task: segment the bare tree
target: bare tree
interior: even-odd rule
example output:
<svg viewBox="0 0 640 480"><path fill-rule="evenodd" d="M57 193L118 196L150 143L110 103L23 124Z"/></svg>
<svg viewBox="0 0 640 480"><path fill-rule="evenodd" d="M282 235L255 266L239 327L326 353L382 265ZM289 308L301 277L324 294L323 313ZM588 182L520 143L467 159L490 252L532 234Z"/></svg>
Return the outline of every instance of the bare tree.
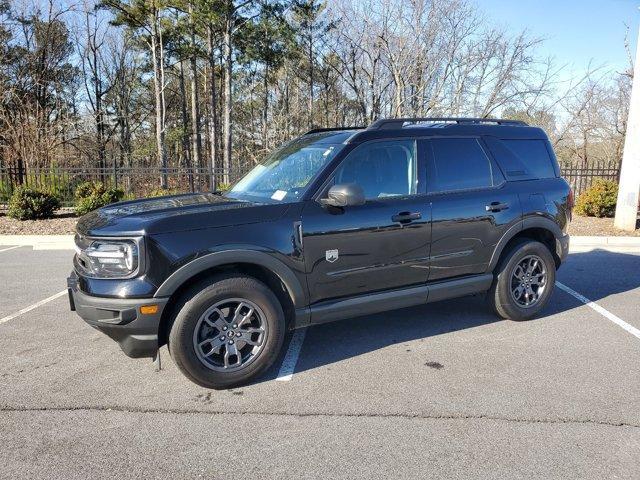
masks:
<svg viewBox="0 0 640 480"><path fill-rule="evenodd" d="M630 73L588 66L583 76L570 75L552 59L537 55L542 41L524 32L516 33L494 26L472 0L174 0L102 0L103 9L95 10L95 0L45 0L0 0L0 163L17 165L22 173L26 168L65 165L107 166L113 157L115 166L160 166L162 187L169 186L167 168L209 167L210 188L216 188L216 171L222 166L222 183L229 184L237 172L246 170L274 147L313 126L365 125L382 116L510 116L546 128L562 162L589 165L602 161L619 161L625 133ZM192 174L171 178L171 188L196 188Z"/></svg>
<svg viewBox="0 0 640 480"><path fill-rule="evenodd" d="M201 128L198 83L197 55L198 49L196 41L196 30L194 18L194 13L193 2L189 2L188 8L189 12L190 48L190 73L191 113L191 129L192 145L191 149L193 153L193 164L198 168L202 168L202 161Z"/></svg>
<svg viewBox="0 0 640 480"><path fill-rule="evenodd" d="M125 25L133 30L142 32L142 39L150 52L152 63L154 91L155 117L155 133L157 157L161 168L161 188L166 189L168 185L167 169L168 161L165 140L166 130L165 73L165 60L163 39L162 12L163 7L158 0L143 0L139 2L128 2L124 0L104 0L103 5L113 11L115 15L114 23L118 25Z"/></svg>
<svg viewBox="0 0 640 480"><path fill-rule="evenodd" d="M108 21L91 1L85 1L82 10L82 18L76 41L77 50L83 74L82 76L88 104L95 122L95 149L97 153L98 165L100 169L104 170L106 163L106 147L110 134L107 130L107 122L105 108L105 99L112 87L111 81L114 77L106 56L106 45L109 39Z"/></svg>

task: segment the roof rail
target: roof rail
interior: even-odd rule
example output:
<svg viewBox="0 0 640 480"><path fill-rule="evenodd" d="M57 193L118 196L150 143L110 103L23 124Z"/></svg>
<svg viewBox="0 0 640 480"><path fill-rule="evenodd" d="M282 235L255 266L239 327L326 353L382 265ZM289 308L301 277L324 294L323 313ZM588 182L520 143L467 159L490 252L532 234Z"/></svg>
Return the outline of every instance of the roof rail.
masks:
<svg viewBox="0 0 640 480"><path fill-rule="evenodd" d="M308 131L303 135L305 135L323 132L339 131L346 130L361 130L366 128L368 127L358 126L346 126L344 127L321 128L314 128Z"/></svg>
<svg viewBox="0 0 640 480"><path fill-rule="evenodd" d="M460 124L473 123L471 124L490 123L500 125L527 126L528 124L524 121L504 119L479 118L445 117L427 117L423 118L409 118L381 119L376 121L370 125L367 129L373 130L376 129L393 129L402 128L406 123L413 124L427 122L439 123L438 122L446 123L450 122Z"/></svg>

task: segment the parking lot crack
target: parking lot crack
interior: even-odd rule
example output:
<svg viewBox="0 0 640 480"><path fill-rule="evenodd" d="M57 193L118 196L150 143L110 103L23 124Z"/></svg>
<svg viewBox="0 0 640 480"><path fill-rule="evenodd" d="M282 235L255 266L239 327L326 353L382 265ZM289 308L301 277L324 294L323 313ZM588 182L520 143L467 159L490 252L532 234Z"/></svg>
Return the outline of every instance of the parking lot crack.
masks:
<svg viewBox="0 0 640 480"><path fill-rule="evenodd" d="M578 424L618 427L640 428L640 424L631 422L600 419L555 417L541 418L512 417L495 415L455 413L433 415L418 413L382 413L360 412L308 412L217 410L187 409L168 409L136 408L117 406L46 406L40 407L18 406L0 406L0 412L79 412L107 412L139 414L199 415L222 416L248 416L314 418L360 418L383 419L432 420L480 420L526 424Z"/></svg>

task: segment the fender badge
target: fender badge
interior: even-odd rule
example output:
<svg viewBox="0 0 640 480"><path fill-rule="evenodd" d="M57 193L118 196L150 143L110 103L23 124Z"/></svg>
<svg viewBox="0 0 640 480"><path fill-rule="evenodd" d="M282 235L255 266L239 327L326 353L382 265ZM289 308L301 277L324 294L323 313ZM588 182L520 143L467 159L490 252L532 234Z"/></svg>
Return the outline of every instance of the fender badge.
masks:
<svg viewBox="0 0 640 480"><path fill-rule="evenodd" d="M325 257L328 262L332 263L338 260L339 256L339 251L336 249L332 250L327 250L325 254Z"/></svg>

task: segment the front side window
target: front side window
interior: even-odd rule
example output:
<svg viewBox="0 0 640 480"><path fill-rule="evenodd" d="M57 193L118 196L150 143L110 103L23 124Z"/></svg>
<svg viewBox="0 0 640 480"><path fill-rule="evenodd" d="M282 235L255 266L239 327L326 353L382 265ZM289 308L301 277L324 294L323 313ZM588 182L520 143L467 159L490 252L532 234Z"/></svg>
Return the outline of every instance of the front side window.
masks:
<svg viewBox="0 0 640 480"><path fill-rule="evenodd" d="M276 151L255 167L236 184L225 196L241 200L270 203L281 203L298 201L303 196L311 182L318 174L335 156L345 146L341 144L334 144L318 141L317 136L309 135L293 141Z"/></svg>
<svg viewBox="0 0 640 480"><path fill-rule="evenodd" d="M334 176L334 184L356 183L363 188L366 200L380 199L415 194L417 185L416 176L416 142L412 140L396 140L392 141L374 141L359 146L351 152L337 170Z"/></svg>
<svg viewBox="0 0 640 480"><path fill-rule="evenodd" d="M492 164L477 139L473 138L435 138L430 141L431 147L430 171L427 176L428 188L429 192L437 192L485 188L494 186Z"/></svg>

